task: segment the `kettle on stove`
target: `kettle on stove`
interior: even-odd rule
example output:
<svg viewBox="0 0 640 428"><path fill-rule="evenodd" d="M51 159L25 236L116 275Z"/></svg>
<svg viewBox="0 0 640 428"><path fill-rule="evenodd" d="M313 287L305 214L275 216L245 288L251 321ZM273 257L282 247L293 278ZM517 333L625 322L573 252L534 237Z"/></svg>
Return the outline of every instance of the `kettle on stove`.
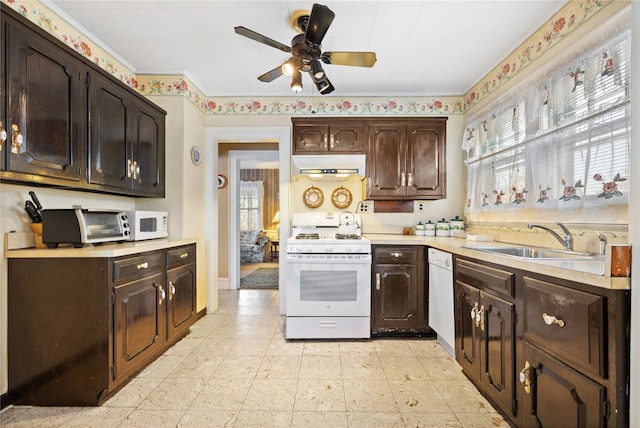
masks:
<svg viewBox="0 0 640 428"><path fill-rule="evenodd" d="M338 234L345 235L354 235L356 232L355 218L353 213L346 211L341 213L339 217Z"/></svg>

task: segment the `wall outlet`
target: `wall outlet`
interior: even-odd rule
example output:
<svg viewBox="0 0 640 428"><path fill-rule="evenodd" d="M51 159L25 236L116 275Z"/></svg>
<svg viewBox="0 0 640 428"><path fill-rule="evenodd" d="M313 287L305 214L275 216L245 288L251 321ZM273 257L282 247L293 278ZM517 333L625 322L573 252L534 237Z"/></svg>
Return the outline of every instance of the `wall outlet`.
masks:
<svg viewBox="0 0 640 428"><path fill-rule="evenodd" d="M420 201L416 201L415 206L415 212L424 212L426 208L426 206L425 202Z"/></svg>
<svg viewBox="0 0 640 428"><path fill-rule="evenodd" d="M358 213L361 214L373 213L374 209L374 205L373 201L361 201L361 202L358 206Z"/></svg>

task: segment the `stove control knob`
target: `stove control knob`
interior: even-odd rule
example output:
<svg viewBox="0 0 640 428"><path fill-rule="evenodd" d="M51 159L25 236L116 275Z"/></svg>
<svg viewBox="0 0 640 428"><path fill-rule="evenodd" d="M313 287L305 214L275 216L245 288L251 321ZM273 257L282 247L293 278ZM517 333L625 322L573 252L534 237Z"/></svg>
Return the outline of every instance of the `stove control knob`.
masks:
<svg viewBox="0 0 640 428"><path fill-rule="evenodd" d="M334 251L335 250L331 247L328 247L325 249L327 253L330 253Z"/></svg>

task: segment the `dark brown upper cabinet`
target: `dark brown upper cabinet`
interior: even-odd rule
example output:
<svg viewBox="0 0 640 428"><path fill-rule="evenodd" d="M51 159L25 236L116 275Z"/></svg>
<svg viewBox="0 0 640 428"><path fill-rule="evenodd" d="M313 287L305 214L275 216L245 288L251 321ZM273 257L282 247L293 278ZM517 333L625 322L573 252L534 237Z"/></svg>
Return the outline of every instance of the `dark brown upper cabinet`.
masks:
<svg viewBox="0 0 640 428"><path fill-rule="evenodd" d="M6 41L4 54L6 74L2 87L6 94L6 112L3 111L2 123L8 135L2 151L4 177L8 179L44 182L51 180L55 183L74 185L80 181L84 171L81 160L81 125L83 114L82 92L83 84L83 65L76 58L45 38L38 35L17 21L3 14L2 31ZM5 96L1 101L5 107Z"/></svg>
<svg viewBox="0 0 640 428"><path fill-rule="evenodd" d="M416 199L441 199L446 197L446 117L418 119L383 119L367 121L367 135L368 145L366 169L367 173L366 199L379 200Z"/></svg>
<svg viewBox="0 0 640 428"><path fill-rule="evenodd" d="M0 152L0 181L25 183L132 196L164 197L165 149L165 112L3 4L0 19L3 43L0 54L4 65L0 73L0 122L8 134Z"/></svg>
<svg viewBox="0 0 640 428"><path fill-rule="evenodd" d="M360 119L344 118L292 118L293 128L293 154L365 154L365 145L363 127L363 121Z"/></svg>

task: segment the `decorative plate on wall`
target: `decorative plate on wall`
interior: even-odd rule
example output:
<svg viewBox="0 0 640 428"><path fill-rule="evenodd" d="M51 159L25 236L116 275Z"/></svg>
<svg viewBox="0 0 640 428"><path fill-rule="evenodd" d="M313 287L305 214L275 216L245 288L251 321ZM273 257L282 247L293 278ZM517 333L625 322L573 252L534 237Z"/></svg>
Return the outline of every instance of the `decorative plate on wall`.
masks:
<svg viewBox="0 0 640 428"><path fill-rule="evenodd" d="M343 209L347 208L351 204L352 200L352 195L350 191L342 186L335 189L332 193L331 199L332 203L336 208Z"/></svg>
<svg viewBox="0 0 640 428"><path fill-rule="evenodd" d="M318 208L323 204L324 200L324 196L322 191L318 188L312 186L306 190L303 194L303 201L306 206L310 208Z"/></svg>
<svg viewBox="0 0 640 428"><path fill-rule="evenodd" d="M202 160L202 154L201 150L198 146L194 146L191 150L191 159L194 165L200 165L200 164Z"/></svg>

